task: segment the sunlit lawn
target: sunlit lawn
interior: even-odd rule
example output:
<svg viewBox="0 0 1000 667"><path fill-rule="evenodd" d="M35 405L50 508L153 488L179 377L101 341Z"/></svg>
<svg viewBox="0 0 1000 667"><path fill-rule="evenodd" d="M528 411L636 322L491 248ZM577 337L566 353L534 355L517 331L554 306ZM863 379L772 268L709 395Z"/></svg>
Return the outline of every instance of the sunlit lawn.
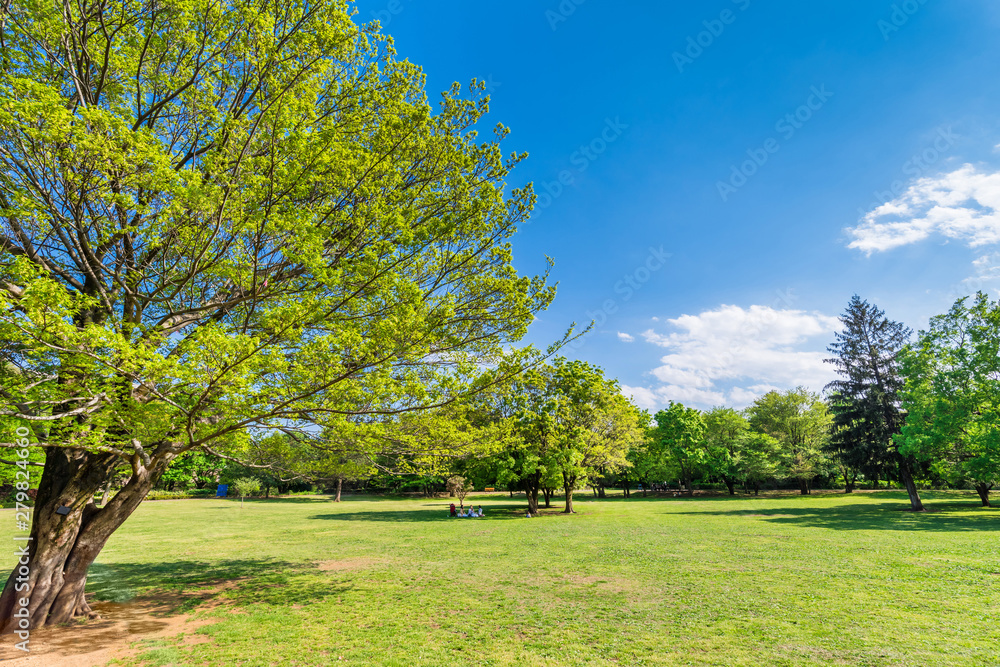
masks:
<svg viewBox="0 0 1000 667"><path fill-rule="evenodd" d="M242 665L797 665L1000 665L1000 510L981 510L973 493L927 493L929 514L904 513L904 494L878 494L790 496L755 499L579 499L576 516L548 515L526 520L521 500L498 496L472 499L486 509L487 519L448 519L447 500L381 500L349 498L339 505L319 497L240 503L222 500L147 502L113 538L93 569L89 590L100 599L123 601L160 590L193 594L231 578L239 583L216 594L225 603L210 612L218 621L202 630L212 641L191 646L158 641L144 657L149 664Z"/></svg>

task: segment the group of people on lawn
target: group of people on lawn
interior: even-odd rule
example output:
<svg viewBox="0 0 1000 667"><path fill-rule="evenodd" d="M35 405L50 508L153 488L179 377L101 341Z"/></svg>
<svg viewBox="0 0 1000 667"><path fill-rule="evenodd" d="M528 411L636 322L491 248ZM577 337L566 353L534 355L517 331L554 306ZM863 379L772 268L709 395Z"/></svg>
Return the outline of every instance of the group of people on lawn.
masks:
<svg viewBox="0 0 1000 667"><path fill-rule="evenodd" d="M457 510L455 505L453 502L450 506L450 516L461 518L477 518L485 516L482 506L479 506L478 510L474 509L471 504L467 511Z"/></svg>

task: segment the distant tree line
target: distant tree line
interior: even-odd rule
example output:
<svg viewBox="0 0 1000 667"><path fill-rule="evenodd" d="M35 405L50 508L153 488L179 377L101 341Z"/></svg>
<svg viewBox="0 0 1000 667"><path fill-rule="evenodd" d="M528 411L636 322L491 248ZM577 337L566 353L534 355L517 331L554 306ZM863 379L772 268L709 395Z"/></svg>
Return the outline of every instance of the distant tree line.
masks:
<svg viewBox="0 0 1000 667"><path fill-rule="evenodd" d="M618 383L592 364L557 357L463 401L431 412L389 419L373 441L330 429L322 434L326 452L316 456L316 442L302 443L286 434L261 445L257 466L191 451L178 457L156 485L165 492L212 490L219 484L237 484L259 496L311 490L327 491L340 500L341 492L455 494L456 480L462 480L462 490L492 488L526 495L529 512L552 506L553 498L561 495L565 513L573 512L574 491L587 488L598 498L614 487L628 496L636 489L693 495L697 487L756 495L763 489L795 488L805 496L817 488L870 489L895 486L907 490L913 510L922 510L919 487L975 489L985 507L1000 473L1000 306L981 293L959 301L915 337L906 325L889 320L882 311L855 295L841 317L843 328L829 348L839 377L821 395L802 388L768 392L742 410L721 406L703 411L674 402L651 416L622 395ZM130 470L124 465L105 491L126 484ZM14 473L0 466L0 483Z"/></svg>

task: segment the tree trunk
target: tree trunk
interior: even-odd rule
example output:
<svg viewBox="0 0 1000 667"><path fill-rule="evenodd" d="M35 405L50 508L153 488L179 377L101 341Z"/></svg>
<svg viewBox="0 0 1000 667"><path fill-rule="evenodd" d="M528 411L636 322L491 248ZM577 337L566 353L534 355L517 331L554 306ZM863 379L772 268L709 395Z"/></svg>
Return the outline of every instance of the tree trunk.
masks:
<svg viewBox="0 0 1000 667"><path fill-rule="evenodd" d="M565 508L563 513L568 514L574 513L573 506L573 488L576 482L576 477L569 477L563 472L565 497Z"/></svg>
<svg viewBox="0 0 1000 667"><path fill-rule="evenodd" d="M684 478L684 487L685 485L687 495L693 497L693 483L692 478L690 474L685 473Z"/></svg>
<svg viewBox="0 0 1000 667"><path fill-rule="evenodd" d="M991 507L989 500L989 493L992 488L992 484L981 483L977 484L975 488L981 499L983 507Z"/></svg>
<svg viewBox="0 0 1000 667"><path fill-rule="evenodd" d="M735 480L727 477L723 478L725 484L727 487L730 496L736 496L735 489Z"/></svg>
<svg viewBox="0 0 1000 667"><path fill-rule="evenodd" d="M335 502L341 502L343 478L337 477L337 482Z"/></svg>
<svg viewBox="0 0 1000 667"><path fill-rule="evenodd" d="M855 489L858 475L857 471L852 471L843 466L842 470L845 481L845 494L853 493Z"/></svg>
<svg viewBox="0 0 1000 667"><path fill-rule="evenodd" d="M754 486L754 494L755 496L759 496L760 488L760 483L755 481Z"/></svg>
<svg viewBox="0 0 1000 667"><path fill-rule="evenodd" d="M905 458L901 458L899 466L900 468L900 477L906 488L911 504L911 510L916 512L923 511L925 509L921 501L913 478L911 462Z"/></svg>
<svg viewBox="0 0 1000 667"><path fill-rule="evenodd" d="M598 489L597 497L600 498L606 498L606 490L605 488L602 484Z"/></svg>
<svg viewBox="0 0 1000 667"><path fill-rule="evenodd" d="M538 496L540 485L540 481L541 477L539 473L535 473L524 478L524 485L528 503L528 512L533 515L537 514L539 508L538 501Z"/></svg>
<svg viewBox="0 0 1000 667"><path fill-rule="evenodd" d="M546 509L551 507L551 499L552 491L547 488L543 488L542 491L543 497L545 504Z"/></svg>
<svg viewBox="0 0 1000 667"><path fill-rule="evenodd" d="M809 495L810 493L807 480L803 478L799 478L800 490L800 495Z"/></svg>
<svg viewBox="0 0 1000 667"><path fill-rule="evenodd" d="M539 509L538 498L538 489L536 488L532 490L527 492L528 508L529 513L533 514L537 514Z"/></svg>
<svg viewBox="0 0 1000 667"><path fill-rule="evenodd" d="M11 574L0 598L0 635L19 631L19 618L13 615L21 609L20 600L28 597L28 622L31 628L67 623L75 617L93 614L84 597L88 569L115 530L126 520L158 481L173 456L160 456L148 469L139 465L127 483L100 509L94 502L94 495L110 478L120 461L115 455L49 447L35 502L30 538L24 550L25 562L20 563ZM69 507L67 515L55 513L59 507Z"/></svg>

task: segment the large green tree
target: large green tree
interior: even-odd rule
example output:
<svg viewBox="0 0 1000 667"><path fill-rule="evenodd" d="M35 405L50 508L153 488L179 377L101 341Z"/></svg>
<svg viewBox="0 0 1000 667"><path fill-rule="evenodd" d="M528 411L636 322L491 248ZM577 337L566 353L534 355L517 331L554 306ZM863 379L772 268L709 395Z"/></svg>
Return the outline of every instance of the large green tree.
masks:
<svg viewBox="0 0 1000 667"><path fill-rule="evenodd" d="M901 371L906 383L901 392L902 407L906 412L906 420L896 441L902 454L935 464L953 479L972 481L984 506L989 506L989 492L1000 480L1000 302L990 302L988 296L980 292L969 302L968 298L958 300L947 314L932 318L929 329L919 333L917 342L902 351Z"/></svg>
<svg viewBox="0 0 1000 667"><path fill-rule="evenodd" d="M741 446L744 441L749 425L745 417L732 408L716 407L704 414L704 418L706 429L707 461L710 472L724 481L730 494L735 496L735 484L740 478Z"/></svg>
<svg viewBox="0 0 1000 667"><path fill-rule="evenodd" d="M828 460L822 451L828 436L829 416L826 404L819 396L802 388L782 392L772 391L757 399L747 410L748 421L752 430L774 437L781 445L782 462L778 475L798 481L802 496L811 493L811 480L827 471Z"/></svg>
<svg viewBox="0 0 1000 667"><path fill-rule="evenodd" d="M903 481L914 511L922 511L923 507L914 481L915 461L913 456L900 452L892 438L900 432L904 419L900 409L900 391L904 383L899 371L899 356L913 332L903 324L888 319L883 311L854 295L840 319L844 327L828 350L836 356L826 360L835 366L840 379L830 383L832 423L830 440L827 447L846 468L857 470L876 481L880 474L887 473Z"/></svg>
<svg viewBox="0 0 1000 667"><path fill-rule="evenodd" d="M562 477L565 503L564 513L573 513L573 490L596 475L619 471L630 465L627 456L630 449L642 445L649 416L636 407L622 394L617 381L605 378L602 370L586 362L556 360L551 395L557 400L556 413L560 431L556 459Z"/></svg>
<svg viewBox="0 0 1000 667"><path fill-rule="evenodd" d="M527 373L517 389L517 398L521 406L516 418L517 429L523 445L511 454L518 464L518 474L528 494L529 508L537 511L537 492L548 484L563 486L565 502L564 513L573 513L573 491L596 474L619 470L629 465L627 457L630 448L642 444L647 416L622 395L618 383L605 377L602 370L585 362L556 358L552 363ZM554 476L561 477L561 485L553 481Z"/></svg>
<svg viewBox="0 0 1000 667"><path fill-rule="evenodd" d="M782 450L781 443L772 436L754 431L748 431L742 434L738 445L737 474L739 479L749 493L752 488L754 495L758 495L762 483L779 475L781 467Z"/></svg>
<svg viewBox="0 0 1000 667"><path fill-rule="evenodd" d="M658 454L675 468L688 495L693 495L693 479L695 472L704 465L708 457L705 418L699 410L671 401L667 408L655 414L656 427L650 431L649 449Z"/></svg>
<svg viewBox="0 0 1000 667"><path fill-rule="evenodd" d="M89 565L175 458L188 450L236 456L262 435L371 422L377 428L390 415L440 405L477 388L465 381L517 340L553 295L544 278L521 277L512 266L508 239L529 213L533 194L504 188L506 175L519 156L504 157L499 145L504 129L482 142L474 129L488 108L480 83L465 97L456 85L435 109L426 101L420 68L395 59L390 40L352 22L347 1L98 0L90 3L9 3L0 24L0 340L9 341L0 384L3 414L31 427L46 456L30 533L30 625L58 624L90 611L83 593ZM132 470L128 482L100 509L93 495L123 462ZM13 631L14 573L0 598L0 632Z"/></svg>

